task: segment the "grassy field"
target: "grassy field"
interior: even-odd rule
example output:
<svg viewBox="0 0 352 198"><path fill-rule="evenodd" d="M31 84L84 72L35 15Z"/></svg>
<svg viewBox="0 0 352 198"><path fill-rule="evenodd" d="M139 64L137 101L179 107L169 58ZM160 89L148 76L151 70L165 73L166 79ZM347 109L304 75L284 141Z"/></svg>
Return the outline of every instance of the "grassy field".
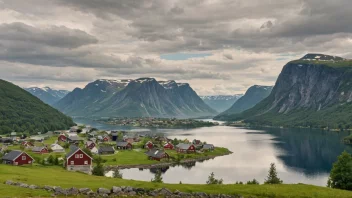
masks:
<svg viewBox="0 0 352 198"><path fill-rule="evenodd" d="M110 188L113 186L129 186L147 188L152 188L152 189L164 187L174 190L177 189L184 192L204 192L212 194L222 193L225 194L239 194L246 197L253 196L259 198L265 197L296 198L306 198L310 197L315 198L330 198L335 197L344 198L348 198L352 197L352 192L308 185L299 184L291 185L215 185L173 184L159 184L147 182L102 177L92 176L81 173L70 172L66 171L62 168L58 167L27 166L19 167L4 165L0 165L0 187L1 197L17 197L40 196L49 196L49 193L39 190L33 190L3 185L6 180L20 181L28 184L60 186L64 188L75 187L79 188L84 187L88 187L94 190L100 187Z"/></svg>

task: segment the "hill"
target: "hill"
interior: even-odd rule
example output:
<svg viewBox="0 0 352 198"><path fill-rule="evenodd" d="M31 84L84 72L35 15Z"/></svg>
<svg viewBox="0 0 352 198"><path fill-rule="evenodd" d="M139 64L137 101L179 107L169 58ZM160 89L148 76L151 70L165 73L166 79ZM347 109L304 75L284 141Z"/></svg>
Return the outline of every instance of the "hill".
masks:
<svg viewBox="0 0 352 198"><path fill-rule="evenodd" d="M77 88L53 106L61 111L69 115L76 116L111 117L176 117L180 118L205 116L217 114L216 112L204 103L194 91L187 83L177 83L174 81L166 81L158 82L153 78L141 78L134 80L98 80L89 84L83 89Z"/></svg>
<svg viewBox="0 0 352 198"><path fill-rule="evenodd" d="M58 90L52 89L49 87L40 88L38 87L32 87L28 88L25 88L25 90L29 92L33 95L37 97L45 103L51 105L55 103L61 99L69 93L69 91L65 90Z"/></svg>
<svg viewBox="0 0 352 198"><path fill-rule="evenodd" d="M318 54L308 54L301 59L289 62L284 66L270 95L265 99L254 107L238 115L228 117L228 120L243 120L248 123L264 125L285 126L298 127L298 126L319 128L317 127L340 128L350 128L352 123L352 61L340 57Z"/></svg>
<svg viewBox="0 0 352 198"><path fill-rule="evenodd" d="M14 131L23 132L27 131L32 133L37 131L44 132L50 130L66 129L74 125L72 119L59 112L59 111L42 102L41 100L19 87L13 84L3 80L0 80L0 133L5 134Z"/></svg>
<svg viewBox="0 0 352 198"><path fill-rule="evenodd" d="M238 94L234 95L220 95L204 96L200 96L203 101L209 106L218 112L223 112L231 107L237 100L243 96L243 94Z"/></svg>

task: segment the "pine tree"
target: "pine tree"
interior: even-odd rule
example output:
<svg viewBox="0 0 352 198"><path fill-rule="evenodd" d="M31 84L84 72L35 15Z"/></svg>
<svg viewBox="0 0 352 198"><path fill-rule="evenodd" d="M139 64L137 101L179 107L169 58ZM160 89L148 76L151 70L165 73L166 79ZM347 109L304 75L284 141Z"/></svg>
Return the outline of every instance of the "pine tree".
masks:
<svg viewBox="0 0 352 198"><path fill-rule="evenodd" d="M212 172L208 178L208 181L207 179L206 184L222 184L223 182L223 181L221 178L220 180L216 179L214 173Z"/></svg>
<svg viewBox="0 0 352 198"><path fill-rule="evenodd" d="M99 157L94 159L95 163L96 161L96 166L93 168L92 173L93 175L100 176L104 176L104 169L102 164L101 164L103 160L102 159L100 156Z"/></svg>
<svg viewBox="0 0 352 198"><path fill-rule="evenodd" d="M120 173L118 169L116 169L113 174L113 177L116 178L122 178L122 173Z"/></svg>
<svg viewBox="0 0 352 198"><path fill-rule="evenodd" d="M347 190L352 190L352 156L348 153L345 150L338 158L337 162L335 162L332 169L330 173L330 176L328 182L328 187Z"/></svg>
<svg viewBox="0 0 352 198"><path fill-rule="evenodd" d="M163 180L161 179L163 179L161 175L161 171L159 170L158 170L155 175L154 179L151 180L151 182L158 183L163 183Z"/></svg>
<svg viewBox="0 0 352 198"><path fill-rule="evenodd" d="M264 183L265 184L281 184L284 182L278 178L277 173L276 167L274 163L271 163L267 178Z"/></svg>

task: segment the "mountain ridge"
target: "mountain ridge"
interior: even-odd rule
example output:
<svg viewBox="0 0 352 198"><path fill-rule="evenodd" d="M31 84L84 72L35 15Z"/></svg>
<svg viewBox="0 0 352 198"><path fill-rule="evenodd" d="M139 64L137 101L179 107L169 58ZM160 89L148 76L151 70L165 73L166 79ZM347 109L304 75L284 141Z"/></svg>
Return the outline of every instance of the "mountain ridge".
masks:
<svg viewBox="0 0 352 198"><path fill-rule="evenodd" d="M39 87L34 87L24 88L24 90L28 91L28 92L37 97L45 103L51 105L55 103L61 99L69 93L69 91L65 90L57 90L46 86L46 87L41 88Z"/></svg>

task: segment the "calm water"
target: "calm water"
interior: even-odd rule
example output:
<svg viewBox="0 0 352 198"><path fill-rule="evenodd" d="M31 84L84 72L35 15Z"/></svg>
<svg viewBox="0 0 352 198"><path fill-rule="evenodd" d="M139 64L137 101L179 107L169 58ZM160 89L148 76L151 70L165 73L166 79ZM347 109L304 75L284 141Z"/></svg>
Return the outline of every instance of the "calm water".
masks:
<svg viewBox="0 0 352 198"><path fill-rule="evenodd" d="M262 128L252 129L222 126L185 130L180 129L174 130L154 130L164 132L171 138L185 139L186 138L190 140L197 139L219 146L229 148L233 154L194 164L165 168L163 171L163 181L167 183L181 183L204 184L210 173L214 172L216 177L224 179L224 183L233 183L237 181L248 181L254 178L263 183L268 171L270 163L275 162L279 176L285 183L304 183L325 186L333 163L339 154L345 149L352 154L352 147L343 145L340 140L348 133L340 133L306 129L282 129ZM149 181L154 177L155 170L126 169L121 171L124 179L129 179ZM91 123L92 126L102 129L116 129L116 127L103 125L95 126Z"/></svg>

